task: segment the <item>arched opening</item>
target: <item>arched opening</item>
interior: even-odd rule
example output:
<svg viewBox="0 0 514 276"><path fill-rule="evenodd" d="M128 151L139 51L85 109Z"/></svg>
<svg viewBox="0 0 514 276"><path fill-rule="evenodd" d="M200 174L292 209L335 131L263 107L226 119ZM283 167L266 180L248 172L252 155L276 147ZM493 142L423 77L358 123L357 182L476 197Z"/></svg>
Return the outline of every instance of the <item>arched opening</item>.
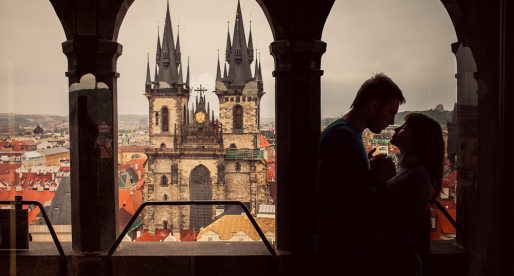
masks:
<svg viewBox="0 0 514 276"><path fill-rule="evenodd" d="M168 186L168 181L166 176L164 174L161 178L161 186L165 187Z"/></svg>
<svg viewBox="0 0 514 276"><path fill-rule="evenodd" d="M163 201L167 201L168 199L168 198L167 194L164 194L163 197ZM166 229L166 228L165 227L165 229Z"/></svg>
<svg viewBox="0 0 514 276"><path fill-rule="evenodd" d="M166 145L163 143L161 143L160 148L162 150L166 149Z"/></svg>
<svg viewBox="0 0 514 276"><path fill-rule="evenodd" d="M233 144L230 144L229 148L234 149L238 148L237 147L235 143L231 143Z"/></svg>
<svg viewBox="0 0 514 276"><path fill-rule="evenodd" d="M164 132L168 132L169 130L169 116L168 112L169 112L167 107L163 107L161 113L162 111L162 131Z"/></svg>
<svg viewBox="0 0 514 276"><path fill-rule="evenodd" d="M243 127L243 111L241 106L240 105L236 105L234 108L233 115L234 121L233 123L234 129L242 129Z"/></svg>
<svg viewBox="0 0 514 276"><path fill-rule="evenodd" d="M191 200L211 200L212 198L210 171L203 165L199 165L191 171L190 184L190 196ZM205 205L190 205L190 229L198 232L201 227L205 227L210 224L212 219L212 215L211 206Z"/></svg>

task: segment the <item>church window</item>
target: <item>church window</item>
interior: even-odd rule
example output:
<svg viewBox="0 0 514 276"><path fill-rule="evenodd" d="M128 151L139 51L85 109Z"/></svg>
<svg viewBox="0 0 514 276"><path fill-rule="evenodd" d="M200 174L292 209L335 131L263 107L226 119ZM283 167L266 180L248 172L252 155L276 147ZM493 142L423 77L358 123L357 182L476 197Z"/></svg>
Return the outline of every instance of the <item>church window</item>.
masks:
<svg viewBox="0 0 514 276"><path fill-rule="evenodd" d="M230 101L233 102L234 100L233 96L232 98L231 96Z"/></svg>
<svg viewBox="0 0 514 276"><path fill-rule="evenodd" d="M161 186L167 186L168 183L167 178L167 177L163 175L161 178Z"/></svg>
<svg viewBox="0 0 514 276"><path fill-rule="evenodd" d="M163 201L167 201L168 199L168 197L165 193L163 196Z"/></svg>
<svg viewBox="0 0 514 276"><path fill-rule="evenodd" d="M242 99L243 103L244 102L246 101L246 97L243 96Z"/></svg>
<svg viewBox="0 0 514 276"><path fill-rule="evenodd" d="M158 112L155 112L155 125L158 125L159 119Z"/></svg>
<svg viewBox="0 0 514 276"><path fill-rule="evenodd" d="M184 106L183 109L183 125L186 125L187 123L187 119L186 106Z"/></svg>
<svg viewBox="0 0 514 276"><path fill-rule="evenodd" d="M166 149L166 146L163 142L160 146L161 151L162 150Z"/></svg>
<svg viewBox="0 0 514 276"><path fill-rule="evenodd" d="M235 166L235 170L237 171L241 171L241 166L239 162L236 162Z"/></svg>
<svg viewBox="0 0 514 276"><path fill-rule="evenodd" d="M225 97L225 102L228 102L229 100L229 98L227 97Z"/></svg>
<svg viewBox="0 0 514 276"><path fill-rule="evenodd" d="M169 122L168 113L168 109L167 107L163 107L162 110L162 131L165 132L169 131Z"/></svg>
<svg viewBox="0 0 514 276"><path fill-rule="evenodd" d="M242 107L240 106L236 106L234 109L234 129L242 129L243 127L242 120L243 122Z"/></svg>
<svg viewBox="0 0 514 276"><path fill-rule="evenodd" d="M168 229L168 222L167 221L163 221L163 228L164 230Z"/></svg>
<svg viewBox="0 0 514 276"><path fill-rule="evenodd" d="M237 148L235 143L232 143L230 146L230 148L234 148L233 149Z"/></svg>
<svg viewBox="0 0 514 276"><path fill-rule="evenodd" d="M210 171L203 165L199 165L191 171L190 184L190 196L191 200L211 200L212 198ZM190 210L190 229L198 232L201 227L205 227L211 223L212 217L211 206L205 205L191 205Z"/></svg>
<svg viewBox="0 0 514 276"><path fill-rule="evenodd" d="M240 102L240 97L238 95L236 98L236 102Z"/></svg>

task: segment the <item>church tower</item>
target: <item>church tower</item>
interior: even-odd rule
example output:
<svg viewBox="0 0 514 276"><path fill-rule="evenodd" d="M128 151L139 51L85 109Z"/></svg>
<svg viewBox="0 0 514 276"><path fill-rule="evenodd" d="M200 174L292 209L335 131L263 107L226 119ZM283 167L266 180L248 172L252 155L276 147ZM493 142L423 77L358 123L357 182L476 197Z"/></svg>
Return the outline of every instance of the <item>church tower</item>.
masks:
<svg viewBox="0 0 514 276"><path fill-rule="evenodd" d="M251 34L247 46L242 19L240 5L238 4L233 42L228 39L227 52L228 74L226 67L222 78L218 52L218 67L215 92L218 96L220 103L220 119L216 120L205 95L206 89L201 86L193 90L189 83L189 58L184 84L180 48L179 32L174 45L169 8L168 4L164 34L161 41L158 33L157 42L154 82L150 74L150 63L148 59L145 93L149 101L150 147L144 152L148 157L145 167L145 182L142 189L143 201L236 200L246 203L254 214L260 204L269 203L269 193L266 180L266 164L260 151L259 114L259 102L263 94L260 67L256 64L254 77L249 67L254 58ZM192 230L196 232L212 223L216 216L216 208L224 208L224 206L192 205L190 206L148 206L143 213L143 227L153 235L159 230L171 231L172 240L180 240L180 230ZM192 104L188 105L191 96Z"/></svg>
<svg viewBox="0 0 514 276"><path fill-rule="evenodd" d="M219 100L219 118L223 131L223 147L226 151L225 162L226 173L224 177L226 185L226 199L237 200L247 203L251 208L252 212L256 212L259 205L267 203L269 193L266 182L266 163L263 159L263 155L260 149L260 99L264 95L262 77L260 73L260 67L255 59L255 71L252 77L251 65L255 58L254 54L251 24L247 43L240 2L238 3L231 42L229 30L227 36L226 54L223 77L221 75L221 68L218 56L217 71L215 85L215 92Z"/></svg>
<svg viewBox="0 0 514 276"><path fill-rule="evenodd" d="M224 148L229 149L256 150L260 148L260 132L259 128L260 120L260 99L264 95L262 77L259 76L260 68L256 61L254 74L252 77L251 65L254 60L254 55L253 42L251 30L251 24L247 45L240 3L238 2L232 42L230 39L230 31L227 35L225 70L224 76L221 78L221 68L218 60L216 84L215 92L219 99L220 113L220 121L223 125L224 139ZM226 68L228 63L228 75Z"/></svg>

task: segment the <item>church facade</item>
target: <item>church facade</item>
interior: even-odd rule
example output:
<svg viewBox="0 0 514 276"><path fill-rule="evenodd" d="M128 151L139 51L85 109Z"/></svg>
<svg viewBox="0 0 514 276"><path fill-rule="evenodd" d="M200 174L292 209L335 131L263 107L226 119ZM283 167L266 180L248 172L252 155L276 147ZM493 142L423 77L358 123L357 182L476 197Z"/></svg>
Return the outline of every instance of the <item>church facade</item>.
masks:
<svg viewBox="0 0 514 276"><path fill-rule="evenodd" d="M222 77L220 62L218 58L215 92L219 100L219 119L214 119L214 111L206 100L203 88L195 89L191 88L189 82L189 66L184 70L181 58L179 37L174 41L168 4L162 44L158 35L154 81L151 80L150 69L148 64L145 93L149 101L150 146L145 152L148 157L145 167L145 183L143 187L143 201L231 200L243 201L255 213L259 206L271 202L266 177L266 166L260 146L259 117L260 99L264 95L260 65L255 60L255 74L251 72L251 64L254 60L254 54L251 29L247 44L245 35L240 5L238 4L232 41L229 32L227 36L226 60ZM174 237L179 238L181 230L193 230L197 232L211 223L216 214L216 206L193 206L147 206L143 213L144 228L154 235L156 229L171 229ZM187 73L185 82L183 78L183 70Z"/></svg>

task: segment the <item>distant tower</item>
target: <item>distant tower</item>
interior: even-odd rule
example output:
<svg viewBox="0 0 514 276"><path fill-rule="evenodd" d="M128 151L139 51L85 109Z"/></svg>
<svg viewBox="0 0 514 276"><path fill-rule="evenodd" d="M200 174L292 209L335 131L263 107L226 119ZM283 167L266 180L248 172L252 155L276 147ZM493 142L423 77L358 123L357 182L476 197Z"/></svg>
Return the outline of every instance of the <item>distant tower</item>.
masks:
<svg viewBox="0 0 514 276"><path fill-rule="evenodd" d="M219 120L222 126L223 138L223 146L226 150L225 165L227 171L232 172L225 175L226 190L226 198L241 201L249 204L254 212L262 204L266 204L269 192L266 186L266 176L262 173L267 171L260 147L260 100L264 94L263 89L262 76L260 72L260 67L256 64L254 75L252 77L251 64L255 59L251 26L247 45L240 3L238 2L232 42L229 31L227 35L226 55L223 76L221 78L221 69L218 55L215 93L219 100ZM226 68L228 63L228 75Z"/></svg>
<svg viewBox="0 0 514 276"><path fill-rule="evenodd" d="M230 33L227 34L226 61L229 65L228 74L221 78L221 68L218 60L216 84L215 92L219 99L220 113L220 121L223 126L224 140L224 148L251 149L259 149L260 137L259 125L260 109L260 101L263 94L262 76L260 76L260 69L256 63L254 75L252 77L251 64L254 59L254 54L252 34L250 29L248 44L246 42L243 20L239 0L238 3L232 43L230 40Z"/></svg>

